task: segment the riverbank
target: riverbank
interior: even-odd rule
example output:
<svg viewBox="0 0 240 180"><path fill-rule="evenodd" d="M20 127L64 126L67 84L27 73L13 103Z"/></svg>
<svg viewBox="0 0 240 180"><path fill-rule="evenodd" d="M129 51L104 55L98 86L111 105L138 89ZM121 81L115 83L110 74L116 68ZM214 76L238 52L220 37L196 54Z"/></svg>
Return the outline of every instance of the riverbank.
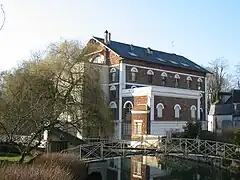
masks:
<svg viewBox="0 0 240 180"><path fill-rule="evenodd" d="M13 163L4 163L1 165L0 172L1 175L0 180L33 180L37 179L46 180L86 180L88 176L88 170L86 165L77 159L74 155L68 154L54 153L46 154L40 155L30 160L29 162L21 164Z"/></svg>

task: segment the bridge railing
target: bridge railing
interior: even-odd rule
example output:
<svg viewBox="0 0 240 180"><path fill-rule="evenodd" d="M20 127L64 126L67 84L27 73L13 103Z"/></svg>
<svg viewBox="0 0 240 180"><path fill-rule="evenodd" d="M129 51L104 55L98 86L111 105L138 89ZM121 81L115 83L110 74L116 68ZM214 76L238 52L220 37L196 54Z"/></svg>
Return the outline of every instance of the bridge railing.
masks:
<svg viewBox="0 0 240 180"><path fill-rule="evenodd" d="M166 154L166 155L173 154L179 154L185 156L194 155L201 156L205 158L218 158L230 160L240 161L240 155L239 151L240 147L236 145L227 143L212 141L196 139L176 138L167 138L153 137L143 136L141 137L137 137L131 141L122 140L108 141L104 141L81 145L77 147L65 150L64 152L72 153L77 155L80 159L85 160L97 160L109 158L119 156L138 155L145 155L157 153Z"/></svg>

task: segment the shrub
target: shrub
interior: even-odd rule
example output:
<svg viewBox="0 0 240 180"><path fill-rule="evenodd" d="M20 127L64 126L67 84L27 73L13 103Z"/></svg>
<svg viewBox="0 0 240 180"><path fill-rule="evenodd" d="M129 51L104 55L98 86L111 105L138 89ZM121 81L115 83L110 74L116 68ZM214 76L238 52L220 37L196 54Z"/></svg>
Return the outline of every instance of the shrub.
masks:
<svg viewBox="0 0 240 180"><path fill-rule="evenodd" d="M57 166L53 166L47 167L49 166L31 165L10 165L12 166L7 166L0 168L0 172L1 176L0 175L0 180L46 180L73 180L73 177L70 172Z"/></svg>
<svg viewBox="0 0 240 180"><path fill-rule="evenodd" d="M30 162L33 164L42 165L48 167L54 166L58 166L63 169L65 169L71 173L75 179L81 180L86 179L88 172L87 172L88 170L86 166L86 165L76 158L77 157L71 154L57 153L50 153L48 154L44 154L36 158L32 161Z"/></svg>

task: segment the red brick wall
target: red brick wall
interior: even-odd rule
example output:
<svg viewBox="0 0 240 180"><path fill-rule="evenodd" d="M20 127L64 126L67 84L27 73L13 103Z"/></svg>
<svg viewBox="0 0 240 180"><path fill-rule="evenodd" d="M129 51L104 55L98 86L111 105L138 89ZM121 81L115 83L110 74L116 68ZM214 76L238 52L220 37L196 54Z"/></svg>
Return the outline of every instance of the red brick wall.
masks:
<svg viewBox="0 0 240 180"><path fill-rule="evenodd" d="M139 180L139 178L135 177L134 176L134 161L143 162L143 157L139 156L134 156L132 157L131 158L131 180ZM142 178L140 179L145 180L149 180L150 174L150 170L149 166L145 165L142 164L141 167L141 174Z"/></svg>
<svg viewBox="0 0 240 180"><path fill-rule="evenodd" d="M162 86L162 80L161 73L165 71L154 71L153 69L154 74L152 79L153 79L152 83L149 83L147 73L148 69L142 68L136 68L138 69L138 73L136 75L136 80L135 82L131 81L131 70L132 66L126 66L126 81L130 83L144 84L151 85ZM174 77L176 73L167 73L168 76L166 82L167 82L166 85L168 87L175 87L175 84L176 80ZM187 77L186 75L182 75L180 74L179 84L178 88L182 88L187 89L188 87L187 81ZM198 78L196 77L192 77L191 75L192 80L191 85L191 89L196 90L198 90L197 82ZM203 82L202 83L202 90L204 90L204 78L202 78ZM161 66L157 67L157 68L161 69ZM151 66L146 65L146 67L150 67ZM175 72L181 72L179 71L175 70L177 71ZM186 72L185 72L183 73L188 73Z"/></svg>
<svg viewBox="0 0 240 180"><path fill-rule="evenodd" d="M155 120L160 120L169 121L180 120L185 121L192 120L190 114L190 108L193 104L194 105L197 107L197 100L195 99L188 99L180 98L170 97L154 96L154 105L155 113L154 111ZM163 114L163 118L157 118L157 113L156 106L158 103L162 103L164 106ZM174 114L174 107L177 103L178 104L181 106L180 117L179 119L175 119ZM196 118L197 116L197 110L196 112Z"/></svg>
<svg viewBox="0 0 240 180"><path fill-rule="evenodd" d="M142 130L143 134L145 134L149 133L149 113L141 113L137 114L133 113L132 116L132 136L135 136L134 131L134 126L135 124L134 120L142 120ZM137 97L133 97L134 105L133 110L136 111L147 111L149 109L147 105L148 100L147 96L135 96Z"/></svg>
<svg viewBox="0 0 240 180"><path fill-rule="evenodd" d="M151 68L160 69L171 71L182 73L184 73L196 75L201 76L205 76L204 73L199 72L195 71L182 68L179 68L171 66L167 66L154 63L143 61L134 60L130 59L124 59L124 61L123 62L128 64L142 66Z"/></svg>

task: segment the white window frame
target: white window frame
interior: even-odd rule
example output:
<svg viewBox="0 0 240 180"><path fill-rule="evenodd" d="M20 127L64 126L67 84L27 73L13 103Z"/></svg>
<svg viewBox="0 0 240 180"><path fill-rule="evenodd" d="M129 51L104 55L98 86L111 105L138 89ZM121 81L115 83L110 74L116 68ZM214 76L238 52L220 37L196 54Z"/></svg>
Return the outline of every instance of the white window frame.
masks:
<svg viewBox="0 0 240 180"><path fill-rule="evenodd" d="M141 178L142 176L142 163L139 161L133 161L133 176Z"/></svg>
<svg viewBox="0 0 240 180"><path fill-rule="evenodd" d="M174 112L175 118L180 118L180 116L181 106L178 104L177 103L174 107Z"/></svg>
<svg viewBox="0 0 240 180"><path fill-rule="evenodd" d="M142 120L134 120L134 135L138 136L141 135L142 135L143 130L142 127L143 129L143 124ZM138 129L139 128L141 129Z"/></svg>
<svg viewBox="0 0 240 180"><path fill-rule="evenodd" d="M139 70L135 67L132 67L131 70L131 81L136 81L136 74L138 71Z"/></svg>
<svg viewBox="0 0 240 180"><path fill-rule="evenodd" d="M116 72L112 73L111 78L111 79L114 83L116 80L116 73L114 73Z"/></svg>
<svg viewBox="0 0 240 180"><path fill-rule="evenodd" d="M162 118L163 116L164 105L162 103L158 103L156 107L157 111L157 116L158 118Z"/></svg>
<svg viewBox="0 0 240 180"><path fill-rule="evenodd" d="M190 108L191 114L191 118L196 118L196 111L197 109L195 105L192 105Z"/></svg>
<svg viewBox="0 0 240 180"><path fill-rule="evenodd" d="M116 102L112 101L109 103L109 107L112 108L110 109L117 108L117 106Z"/></svg>

